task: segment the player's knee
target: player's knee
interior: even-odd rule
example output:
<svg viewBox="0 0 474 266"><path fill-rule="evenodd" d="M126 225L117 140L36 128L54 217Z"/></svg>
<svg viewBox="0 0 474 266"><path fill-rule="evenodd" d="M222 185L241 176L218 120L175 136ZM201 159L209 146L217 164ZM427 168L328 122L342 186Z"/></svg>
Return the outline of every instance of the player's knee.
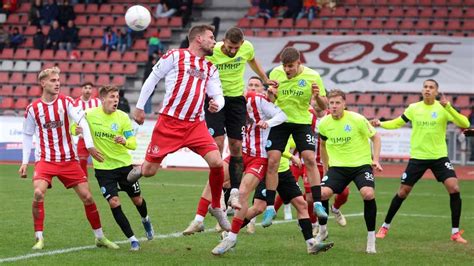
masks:
<svg viewBox="0 0 474 266"><path fill-rule="evenodd" d="M299 198L296 202L295 207L299 213L305 213L303 212L307 211L308 205L307 203L303 198L302 196L300 200Z"/></svg>
<svg viewBox="0 0 474 266"><path fill-rule="evenodd" d="M40 202L38 201L43 201L44 199L44 193L41 189L37 188L34 191L34 197L35 201Z"/></svg>
<svg viewBox="0 0 474 266"><path fill-rule="evenodd" d="M333 193L332 194L332 190L326 187L322 187L321 190L321 199L323 200L327 200L331 197Z"/></svg>
<svg viewBox="0 0 474 266"><path fill-rule="evenodd" d="M214 168L222 168L223 166L223 160L219 158L218 158L214 160L210 160L209 163L209 167Z"/></svg>
<svg viewBox="0 0 474 266"><path fill-rule="evenodd" d="M397 193L400 198L406 198L409 194L411 191L411 187L401 187L398 192L399 193Z"/></svg>
<svg viewBox="0 0 474 266"><path fill-rule="evenodd" d="M80 196L81 199L84 204L87 205L93 204L94 202L92 195L89 191L88 193L85 193Z"/></svg>
<svg viewBox="0 0 474 266"><path fill-rule="evenodd" d="M133 202L135 206L141 206L143 202L143 198L141 196L137 196L132 198L132 202Z"/></svg>
<svg viewBox="0 0 474 266"><path fill-rule="evenodd" d="M120 201L118 196L113 196L115 197L111 197L108 201L109 205L111 208L115 208L119 206L120 206Z"/></svg>
<svg viewBox="0 0 474 266"><path fill-rule="evenodd" d="M369 191L362 193L362 196L363 200L371 200L375 198L375 195L373 191Z"/></svg>

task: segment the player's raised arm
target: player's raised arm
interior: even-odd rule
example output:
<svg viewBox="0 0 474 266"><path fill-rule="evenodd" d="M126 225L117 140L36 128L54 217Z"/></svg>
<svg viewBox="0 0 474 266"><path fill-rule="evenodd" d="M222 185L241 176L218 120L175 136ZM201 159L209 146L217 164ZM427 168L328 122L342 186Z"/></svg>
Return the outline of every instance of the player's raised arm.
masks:
<svg viewBox="0 0 474 266"><path fill-rule="evenodd" d="M456 111L456 109L451 105L446 96L442 93L441 94L440 103L451 116L452 119L450 119L455 125L461 128L469 128L470 124L469 119L465 116Z"/></svg>

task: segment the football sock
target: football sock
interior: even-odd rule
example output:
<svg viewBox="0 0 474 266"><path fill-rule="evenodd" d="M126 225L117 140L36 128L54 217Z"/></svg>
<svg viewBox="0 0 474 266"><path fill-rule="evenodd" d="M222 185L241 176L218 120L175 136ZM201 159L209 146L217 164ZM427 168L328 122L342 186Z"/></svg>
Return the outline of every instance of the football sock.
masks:
<svg viewBox="0 0 474 266"><path fill-rule="evenodd" d="M197 209L196 216L198 216L198 215L202 217L203 220L208 211L208 208L211 203L210 201L202 197L201 197L199 201Z"/></svg>
<svg viewBox="0 0 474 266"><path fill-rule="evenodd" d="M220 206L220 201L222 190L224 178L224 171L223 167L213 167L215 168L210 168L209 179L209 183L211 191L212 199L211 204L212 208L224 207L225 206Z"/></svg>
<svg viewBox="0 0 474 266"><path fill-rule="evenodd" d="M459 232L459 228L452 228L452 232L450 233L455 234Z"/></svg>
<svg viewBox="0 0 474 266"><path fill-rule="evenodd" d="M147 207L146 202L144 198L142 198L142 204L140 206L136 206L137 209L140 214L141 217L144 218L148 216L147 211Z"/></svg>
<svg viewBox="0 0 474 266"><path fill-rule="evenodd" d="M276 191L274 190L266 190L266 198L267 206L273 206L275 203L275 199Z"/></svg>
<svg viewBox="0 0 474 266"><path fill-rule="evenodd" d="M93 231L96 238L101 239L104 237L103 231L102 228L97 228L99 229L94 229Z"/></svg>
<svg viewBox="0 0 474 266"><path fill-rule="evenodd" d="M245 226L251 222L252 221L246 218L243 220L242 226L241 224L241 229L245 227Z"/></svg>
<svg viewBox="0 0 474 266"><path fill-rule="evenodd" d="M460 197L460 193L458 192L456 193L454 193L450 194L450 204L451 212L452 228L459 228L460 220L461 213L462 201Z"/></svg>
<svg viewBox="0 0 474 266"><path fill-rule="evenodd" d="M97 229L101 228L101 223L99 214L95 203L93 203L89 205L84 205L86 216L90 224L93 229Z"/></svg>
<svg viewBox="0 0 474 266"><path fill-rule="evenodd" d="M243 171L243 160L241 156L237 157L232 156L230 157L229 166L229 172L230 178L231 188L235 188L238 189L240 185L241 180Z"/></svg>
<svg viewBox="0 0 474 266"><path fill-rule="evenodd" d="M303 219L299 219L298 221L303 235L305 240L307 240L313 238L312 231L312 225L309 218L305 218Z"/></svg>
<svg viewBox="0 0 474 266"><path fill-rule="evenodd" d="M228 206L228 200L229 202L231 188L223 188L224 196L224 201L227 208Z"/></svg>
<svg viewBox="0 0 474 266"><path fill-rule="evenodd" d="M399 209L405 199L398 196L398 194L396 194L392 200L388 211L385 219L385 223L390 224L393 218Z"/></svg>
<svg viewBox="0 0 474 266"><path fill-rule="evenodd" d="M121 206L117 206L119 207L111 208L115 220L127 238L129 238L133 236L134 234L132 230L129 222L122 210Z"/></svg>
<svg viewBox="0 0 474 266"><path fill-rule="evenodd" d="M278 212L279 208L282 206L283 202L280 196L281 195L277 195L275 199L274 206L276 212Z"/></svg>
<svg viewBox="0 0 474 266"><path fill-rule="evenodd" d="M321 202L321 186L319 185L315 185L317 186L311 186L311 190L313 198L313 201L316 202Z"/></svg>
<svg viewBox="0 0 474 266"><path fill-rule="evenodd" d="M43 231L44 223L44 202L41 202L33 201L32 206L32 212L34 223L34 230L37 231Z"/></svg>
<svg viewBox="0 0 474 266"><path fill-rule="evenodd" d="M232 233L237 234L239 233L240 229L241 229L244 222L244 221L239 218L235 217L232 220L231 231Z"/></svg>
<svg viewBox="0 0 474 266"><path fill-rule="evenodd" d="M35 234L35 238L38 239L43 239L43 231L36 231Z"/></svg>
<svg viewBox="0 0 474 266"><path fill-rule="evenodd" d="M349 189L347 186L343 191L342 193L338 194L335 198L335 200L333 206L336 209L340 209L340 208L343 204L347 202L348 197L349 193Z"/></svg>
<svg viewBox="0 0 474 266"><path fill-rule="evenodd" d="M139 242L135 235L134 235L130 237L127 239L131 242Z"/></svg>
<svg viewBox="0 0 474 266"><path fill-rule="evenodd" d="M366 223L367 231L372 232L370 231L375 231L376 217L377 210L375 198L371 200L364 200L364 218Z"/></svg>
<svg viewBox="0 0 474 266"><path fill-rule="evenodd" d="M319 218L318 220L320 225L326 225L327 223L328 218ZM328 200L324 200L323 199L322 204L326 211L329 209L329 202Z"/></svg>

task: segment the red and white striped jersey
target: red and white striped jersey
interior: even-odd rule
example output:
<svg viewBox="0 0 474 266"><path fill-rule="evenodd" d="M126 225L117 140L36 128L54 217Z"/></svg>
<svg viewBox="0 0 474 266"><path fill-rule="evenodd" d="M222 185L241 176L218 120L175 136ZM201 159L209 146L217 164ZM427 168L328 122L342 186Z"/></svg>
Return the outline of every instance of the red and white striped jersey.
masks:
<svg viewBox="0 0 474 266"><path fill-rule="evenodd" d="M318 165L322 165L321 156L321 139L318 131L318 127L319 123L322 119L322 117L320 118L318 118L313 108L309 109L309 110L312 115L312 126L311 124L312 129L315 134L316 144L316 162ZM330 111L326 111L326 115L328 115Z"/></svg>
<svg viewBox="0 0 474 266"><path fill-rule="evenodd" d="M284 114L281 109L269 101L265 95L256 93L250 93L248 92L246 96L247 98L247 111L248 121L245 132L242 147L243 145L243 152L250 156L263 158L267 158L267 154L265 148L268 137L271 128L263 129L257 126L256 124L262 120L267 121L277 116L277 114ZM283 122L287 119L285 115L283 115L283 119L269 126L274 126Z"/></svg>
<svg viewBox="0 0 474 266"><path fill-rule="evenodd" d="M24 134L32 135L35 134L37 138L35 150L35 161L60 162L72 161L78 159L70 132L71 117L77 124L84 116L84 111L79 107L74 105L74 100L67 96L60 94L56 100L50 103L44 103L41 99L37 99L26 108L23 130Z"/></svg>
<svg viewBox="0 0 474 266"><path fill-rule="evenodd" d="M81 107L84 111L88 109L94 108L102 105L100 99L93 97L92 97L87 101L83 101L81 97L78 98L74 100L75 104Z"/></svg>
<svg viewBox="0 0 474 266"><path fill-rule="evenodd" d="M165 78L165 93L163 101L163 105L159 112L161 114L170 116L181 120L190 121L200 121L204 120L204 112L203 110L206 93L211 98L222 93L221 83L217 69L214 65L203 57L194 56L188 49L174 49L168 51L157 63L153 68L151 73L145 82L142 88L142 92L137 103L137 108L143 109L144 104L153 90L156 84L160 79Z"/></svg>

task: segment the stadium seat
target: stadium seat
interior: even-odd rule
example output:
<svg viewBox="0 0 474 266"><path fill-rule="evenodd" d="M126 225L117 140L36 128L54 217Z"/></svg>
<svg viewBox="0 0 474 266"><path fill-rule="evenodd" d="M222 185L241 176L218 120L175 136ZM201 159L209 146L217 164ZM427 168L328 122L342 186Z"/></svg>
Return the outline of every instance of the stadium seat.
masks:
<svg viewBox="0 0 474 266"><path fill-rule="evenodd" d="M137 62L141 62L144 63L148 61L148 57L147 53L139 52L134 54L137 54L135 55L135 59Z"/></svg>
<svg viewBox="0 0 474 266"><path fill-rule="evenodd" d="M346 97L345 102L346 100L346 105L355 105L356 103L356 94L354 93L349 93L345 95L347 96Z"/></svg>
<svg viewBox="0 0 474 266"><path fill-rule="evenodd" d="M69 60L69 58L66 50L57 50L55 53L55 59L58 60Z"/></svg>
<svg viewBox="0 0 474 266"><path fill-rule="evenodd" d="M430 18L434 16L434 13L432 9L430 8L425 8L421 9L421 10L419 14L419 17L424 18Z"/></svg>
<svg viewBox="0 0 474 266"><path fill-rule="evenodd" d="M40 86L32 86L29 90L28 92L28 96L31 97L40 97L42 94L42 90Z"/></svg>
<svg viewBox="0 0 474 266"><path fill-rule="evenodd" d="M172 35L172 32L170 28L162 28L164 29L160 29L159 35L160 39L164 40L168 39L171 39Z"/></svg>
<svg viewBox="0 0 474 266"><path fill-rule="evenodd" d="M23 83L28 84L37 84L38 82L37 78L37 74L35 73L27 73L24 79Z"/></svg>
<svg viewBox="0 0 474 266"><path fill-rule="evenodd" d="M106 85L106 84L110 84L110 78L108 74L106 75L99 75L96 81L97 86Z"/></svg>
<svg viewBox="0 0 474 266"><path fill-rule="evenodd" d="M121 4L113 4L112 11L113 14L118 14L122 15L125 14L126 10L125 11L125 6Z"/></svg>
<svg viewBox="0 0 474 266"><path fill-rule="evenodd" d="M459 20L449 20L447 25L446 28L447 31L453 31L462 30L461 25Z"/></svg>
<svg viewBox="0 0 474 266"><path fill-rule="evenodd" d="M9 79L7 77L6 81L7 79L11 85L12 84L23 84L24 82L23 77L23 73L22 73L17 72L13 73Z"/></svg>
<svg viewBox="0 0 474 266"><path fill-rule="evenodd" d="M323 27L323 20L319 19L314 19L311 21L310 28L311 29L322 29Z"/></svg>
<svg viewBox="0 0 474 266"><path fill-rule="evenodd" d="M100 21L101 25L104 26L115 26L115 18L110 16L107 16L103 17Z"/></svg>
<svg viewBox="0 0 474 266"><path fill-rule="evenodd" d="M86 6L85 11L86 13L91 14L97 14L98 12L98 4L88 3Z"/></svg>
<svg viewBox="0 0 474 266"><path fill-rule="evenodd" d="M405 18L418 18L418 16L419 12L417 8L410 8L406 10L405 14Z"/></svg>
<svg viewBox="0 0 474 266"><path fill-rule="evenodd" d="M449 18L459 18L457 19L463 18L464 14L463 13L463 9L460 7L455 7L451 8L451 9L449 13Z"/></svg>
<svg viewBox="0 0 474 266"><path fill-rule="evenodd" d="M41 58L40 50L34 49L30 49L28 53L28 59L31 60L40 60Z"/></svg>
<svg viewBox="0 0 474 266"><path fill-rule="evenodd" d="M118 63L113 63L110 69L110 73L114 75L117 74L124 74L126 68L132 66L132 65L136 66L135 64L125 65Z"/></svg>
<svg viewBox="0 0 474 266"><path fill-rule="evenodd" d="M99 8L98 13L105 15L107 15L111 13L112 13L112 5L108 4L101 4Z"/></svg>
<svg viewBox="0 0 474 266"><path fill-rule="evenodd" d="M359 29L364 30L369 28L368 24L368 20L363 19L359 19L355 21L354 27L355 29Z"/></svg>
<svg viewBox="0 0 474 266"><path fill-rule="evenodd" d="M104 29L101 27L93 27L92 29L91 27L90 37L103 37L104 33Z"/></svg>
<svg viewBox="0 0 474 266"><path fill-rule="evenodd" d="M125 83L125 79L126 81L125 77L119 75L115 75L111 83L118 86L123 86Z"/></svg>
<svg viewBox="0 0 474 266"><path fill-rule="evenodd" d="M304 18L300 19L295 22L295 29L307 29L309 27L309 23L308 19Z"/></svg>
<svg viewBox="0 0 474 266"><path fill-rule="evenodd" d="M87 74L83 75L82 79L82 83L86 82L90 82L94 84L95 84L96 78L95 74Z"/></svg>
<svg viewBox="0 0 474 266"><path fill-rule="evenodd" d="M363 107L362 111L362 115L368 119L371 119L376 117L375 112L375 107L370 106L367 106Z"/></svg>
<svg viewBox="0 0 474 266"><path fill-rule="evenodd" d="M361 16L362 14L361 10L359 8L353 7L355 8L350 8L347 13L347 17L351 17L356 18Z"/></svg>
<svg viewBox="0 0 474 266"><path fill-rule="evenodd" d="M84 67L83 65L82 70L81 72L84 73L91 74L95 74L97 71L96 64L95 62L92 62L88 63L84 63Z"/></svg>
<svg viewBox="0 0 474 266"><path fill-rule="evenodd" d="M0 109L12 109L14 105L14 99L11 97L0 97Z"/></svg>
<svg viewBox="0 0 474 266"><path fill-rule="evenodd" d="M353 23L352 19L342 19L339 24L339 29L353 29Z"/></svg>
<svg viewBox="0 0 474 266"><path fill-rule="evenodd" d="M364 7L362 13L362 17L367 18L373 17L377 16L375 14L375 8L367 6L368 7Z"/></svg>
<svg viewBox="0 0 474 266"><path fill-rule="evenodd" d="M325 18L323 17L328 17L332 16L332 11L331 9L327 7L322 7L324 8L321 8L319 15L319 17Z"/></svg>
<svg viewBox="0 0 474 266"><path fill-rule="evenodd" d="M377 17L388 18L390 15L390 11L388 7L377 7L377 11L375 12L375 16Z"/></svg>
<svg viewBox="0 0 474 266"><path fill-rule="evenodd" d="M335 17L345 18L346 16L346 11L345 7L336 7L334 13L331 13L332 16Z"/></svg>
<svg viewBox="0 0 474 266"><path fill-rule="evenodd" d="M251 25L252 28L264 28L265 26L265 22L263 18L255 18L257 19L253 19Z"/></svg>
<svg viewBox="0 0 474 266"><path fill-rule="evenodd" d="M124 26L126 25L124 16L120 16L116 18L115 22L116 26Z"/></svg>
<svg viewBox="0 0 474 266"><path fill-rule="evenodd" d="M80 85L81 83L81 75L79 74L71 74L66 78L68 79L64 82L68 85Z"/></svg>
<svg viewBox="0 0 474 266"><path fill-rule="evenodd" d="M384 28L384 29L395 30L399 29L398 20L393 18L388 19L385 23Z"/></svg>
<svg viewBox="0 0 474 266"><path fill-rule="evenodd" d="M171 17L169 24L170 27L175 28L182 28L183 24L182 17Z"/></svg>
<svg viewBox="0 0 474 266"><path fill-rule="evenodd" d="M4 48L1 54L0 52L0 59L13 59L13 55L14 53L13 49L9 48L5 48L5 50Z"/></svg>
<svg viewBox="0 0 474 266"><path fill-rule="evenodd" d="M14 54L14 59L17 60L24 60L28 58L27 54L27 50L25 49L23 49L19 48L19 50L18 48Z"/></svg>
<svg viewBox="0 0 474 266"><path fill-rule="evenodd" d="M88 25L87 20L87 16L85 15L78 15L74 21L77 26L84 26Z"/></svg>
<svg viewBox="0 0 474 266"><path fill-rule="evenodd" d="M94 51L90 50L84 50L86 51L82 51L82 53L80 57L81 60L84 61L95 61L95 56Z"/></svg>
<svg viewBox="0 0 474 266"><path fill-rule="evenodd" d="M110 64L106 63L102 63L97 66L97 73L100 74L110 74L111 72Z"/></svg>
<svg viewBox="0 0 474 266"><path fill-rule="evenodd" d="M266 28L277 29L279 28L279 19L277 18L272 18L268 19L265 25Z"/></svg>
<svg viewBox="0 0 474 266"><path fill-rule="evenodd" d="M392 106L400 106L404 105L403 95L401 94L391 94L389 97L387 104L387 105Z"/></svg>
<svg viewBox="0 0 474 266"><path fill-rule="evenodd" d="M108 58L109 61L121 61L122 59L122 55L121 53L117 51L112 51L114 52L111 52ZM134 58L130 61L133 62L135 61L135 58ZM147 54L142 52L141 53L147 56ZM125 54L129 53L127 52L123 53ZM133 53L134 55L134 52L130 52Z"/></svg>
<svg viewBox="0 0 474 266"><path fill-rule="evenodd" d="M27 69L27 61L22 60L19 60L15 61L15 64L12 70L12 71L21 72L26 71Z"/></svg>
<svg viewBox="0 0 474 266"><path fill-rule="evenodd" d="M382 106L387 104L387 95L383 93L379 93L375 95L373 100L373 104L377 105Z"/></svg>
<svg viewBox="0 0 474 266"><path fill-rule="evenodd" d="M249 8L245 16L248 17L256 17L258 13L259 9L258 6L253 6Z"/></svg>
<svg viewBox="0 0 474 266"><path fill-rule="evenodd" d="M41 60L47 61L50 60L54 60L55 58L54 59L54 54L53 50L44 50L41 54Z"/></svg>
<svg viewBox="0 0 474 266"><path fill-rule="evenodd" d="M74 62L70 64L69 68L69 72L72 73L81 73L83 68L82 63L78 62Z"/></svg>
<svg viewBox="0 0 474 266"><path fill-rule="evenodd" d="M13 95L13 87L12 85L8 85L2 84L0 87L0 96L9 96ZM2 73L1 71L0 74Z"/></svg>
<svg viewBox="0 0 474 266"><path fill-rule="evenodd" d="M457 96L455 102L454 101L454 106L458 108L470 107L471 106L470 102L470 96L466 95L459 95L461 96Z"/></svg>
<svg viewBox="0 0 474 266"><path fill-rule="evenodd" d="M270 35L269 31L265 30L261 30L257 32L256 37L269 37Z"/></svg>
<svg viewBox="0 0 474 266"><path fill-rule="evenodd" d="M22 3L18 9L17 8L16 12L21 13L27 13L29 12L31 8L31 4L29 3Z"/></svg>
<svg viewBox="0 0 474 266"><path fill-rule="evenodd" d="M12 71L14 66L14 61L10 60L3 60L0 66L0 71L9 72L7 71ZM5 80L7 79L3 79L1 80Z"/></svg>
<svg viewBox="0 0 474 266"><path fill-rule="evenodd" d="M137 74L138 68L136 64L124 64L124 74L133 75Z"/></svg>
<svg viewBox="0 0 474 266"><path fill-rule="evenodd" d="M30 102L27 97L23 97L18 99L17 100L14 104L13 108L18 110L20 109L24 110L30 103Z"/></svg>
<svg viewBox="0 0 474 266"><path fill-rule="evenodd" d="M7 19L6 23L9 24L14 24L16 25L21 24L20 19L20 15L18 14L12 13L14 14L10 14Z"/></svg>
<svg viewBox="0 0 474 266"><path fill-rule="evenodd" d="M35 26L27 26L25 30L23 32L24 35L34 35L37 31L37 27Z"/></svg>
<svg viewBox="0 0 474 266"><path fill-rule="evenodd" d="M289 18L286 18L281 21L280 28L283 28L288 29L293 28L293 19Z"/></svg>
<svg viewBox="0 0 474 266"><path fill-rule="evenodd" d="M27 90L27 86L23 85L18 85L18 87L17 85L13 91L13 96L19 96L21 97L26 96L28 95Z"/></svg>
<svg viewBox="0 0 474 266"><path fill-rule="evenodd" d="M272 37L283 37L283 32L278 30L274 30L276 31L272 31L271 34Z"/></svg>
<svg viewBox="0 0 474 266"><path fill-rule="evenodd" d="M147 44L147 40L143 39L139 39L137 40L136 40L132 47L133 50L147 50L148 48Z"/></svg>
<svg viewBox="0 0 474 266"><path fill-rule="evenodd" d="M412 94L408 95L405 101L405 104L403 104L407 106L412 103L419 102L420 100L420 95L418 94Z"/></svg>
<svg viewBox="0 0 474 266"><path fill-rule="evenodd" d="M239 20L237 24L238 27L241 28L250 28L250 19L249 19L245 17L240 19Z"/></svg>
<svg viewBox="0 0 474 266"><path fill-rule="evenodd" d="M369 25L369 29L373 29L378 30L384 29L383 21L379 19L374 19L374 21L373 19Z"/></svg>
<svg viewBox="0 0 474 266"><path fill-rule="evenodd" d="M371 94L363 93L358 95L360 96L357 99L357 104L364 105L368 104L372 104L372 96Z"/></svg>
<svg viewBox="0 0 474 266"><path fill-rule="evenodd" d="M95 15L90 15L87 21L87 25L94 26L101 26L101 20L99 16Z"/></svg>
<svg viewBox="0 0 474 266"><path fill-rule="evenodd" d="M338 27L338 23L336 19L330 19L326 21L325 20L324 27L326 29L337 29Z"/></svg>
<svg viewBox="0 0 474 266"><path fill-rule="evenodd" d="M32 60L33 61L29 61L27 69L28 72L39 72L41 69L41 62Z"/></svg>
<svg viewBox="0 0 474 266"><path fill-rule="evenodd" d="M399 29L402 30L410 31L414 30L414 28L413 21L409 19L404 19L403 21L402 19L400 26L399 24Z"/></svg>
<svg viewBox="0 0 474 266"><path fill-rule="evenodd" d="M404 11L402 7L394 7L391 12L390 15L390 17L394 17L403 18L404 16Z"/></svg>
<svg viewBox="0 0 474 266"><path fill-rule="evenodd" d="M77 14L87 13L85 11L85 4L77 3L78 4L74 4L74 12Z"/></svg>
<svg viewBox="0 0 474 266"><path fill-rule="evenodd" d="M107 51L97 51L95 55L95 57L94 61L108 61L108 58L109 56ZM112 51L115 52L117 51Z"/></svg>
<svg viewBox="0 0 474 266"><path fill-rule="evenodd" d="M409 6L418 6L418 0L405 0L404 3L404 5Z"/></svg>
<svg viewBox="0 0 474 266"><path fill-rule="evenodd" d="M425 31L430 29L429 21L427 20L419 20L416 25L416 30L423 30Z"/></svg>
<svg viewBox="0 0 474 266"><path fill-rule="evenodd" d="M445 30L446 26L445 27L445 22L442 20L436 20L434 21L433 22L433 23L431 27L432 30L443 31Z"/></svg>
<svg viewBox="0 0 474 266"><path fill-rule="evenodd" d="M437 8L435 13L436 17L441 18L448 18L449 11L447 7L441 7Z"/></svg>
<svg viewBox="0 0 474 266"><path fill-rule="evenodd" d="M70 96L75 99L80 97L82 94L82 89L80 88L73 88L70 92Z"/></svg>
<svg viewBox="0 0 474 266"><path fill-rule="evenodd" d="M376 117L380 119L380 118L384 118L387 119L392 118L391 109L390 107L379 107L377 111Z"/></svg>
<svg viewBox="0 0 474 266"><path fill-rule="evenodd" d="M122 60L126 62L135 62L135 53L130 51L126 51L123 55L123 57L121 57Z"/></svg>

